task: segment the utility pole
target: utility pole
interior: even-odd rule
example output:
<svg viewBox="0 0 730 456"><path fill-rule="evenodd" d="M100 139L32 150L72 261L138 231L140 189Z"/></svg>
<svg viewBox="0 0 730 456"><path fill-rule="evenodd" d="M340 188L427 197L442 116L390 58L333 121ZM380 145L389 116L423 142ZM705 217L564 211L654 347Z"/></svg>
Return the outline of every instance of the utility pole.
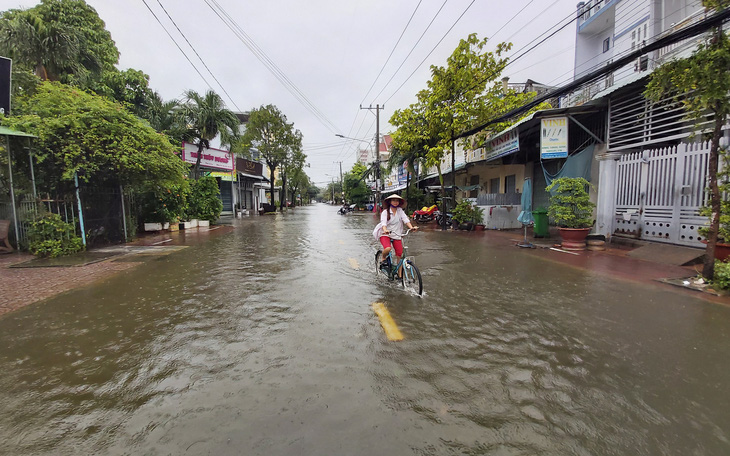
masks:
<svg viewBox="0 0 730 456"><path fill-rule="evenodd" d="M341 186L341 195L342 193L343 203L344 201L344 187L342 171L342 161L335 161L332 163L338 163L339 165L340 182Z"/></svg>
<svg viewBox="0 0 730 456"><path fill-rule="evenodd" d="M376 202L375 200L376 207L379 207L378 213L381 209L378 205L381 201L381 194L383 187L383 183L381 177L380 155L379 146L380 142L379 119L379 112L386 107L376 104L375 109L371 106L363 108L361 104L360 109L375 110L376 112L376 126L375 149L376 189Z"/></svg>

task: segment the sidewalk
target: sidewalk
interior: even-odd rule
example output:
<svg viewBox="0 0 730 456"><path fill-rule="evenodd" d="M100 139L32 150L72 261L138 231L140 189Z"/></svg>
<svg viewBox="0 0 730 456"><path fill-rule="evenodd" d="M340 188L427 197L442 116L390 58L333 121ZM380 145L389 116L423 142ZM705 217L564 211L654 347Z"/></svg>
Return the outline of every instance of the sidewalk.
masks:
<svg viewBox="0 0 730 456"><path fill-rule="evenodd" d="M659 287L664 289L681 293L711 302L730 305L730 295L724 296L718 296L712 293L695 290L688 287L669 284L665 279L681 284L681 279L694 278L701 274L702 264L684 266L634 258L628 255L637 247L613 243L606 243L604 251L581 251L576 254L561 251L559 234L551 232L551 238L535 239L528 230L527 242L534 244L536 248L530 250L536 255L544 259L595 273L604 276L610 276L615 279ZM487 230L482 235L514 245L524 243L524 233L520 230L509 230L503 231ZM675 246L667 245L662 248L671 249ZM478 236L482 233L472 233ZM698 250L699 255L703 252Z"/></svg>
<svg viewBox="0 0 730 456"><path fill-rule="evenodd" d="M207 229L203 228L174 232L165 232L143 235L132 243L97 250L93 252L117 250L102 260L78 261L79 265L70 265L66 267L10 267L15 265L33 260L35 256L25 253L0 254L0 318L5 314L65 292L106 279L120 272L134 267L150 259L150 255L137 255L145 250L149 252L171 246L193 245L207 240L211 236L215 236L229 232L234 228L230 226L218 225ZM125 261L115 261L121 258L135 255L139 260L125 258ZM157 250L162 254L162 250Z"/></svg>

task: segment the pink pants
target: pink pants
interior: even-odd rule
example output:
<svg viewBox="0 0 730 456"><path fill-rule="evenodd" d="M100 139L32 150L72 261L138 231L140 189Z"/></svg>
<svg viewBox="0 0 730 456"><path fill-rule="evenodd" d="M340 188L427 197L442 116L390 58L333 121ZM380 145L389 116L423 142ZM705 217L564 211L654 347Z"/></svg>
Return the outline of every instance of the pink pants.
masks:
<svg viewBox="0 0 730 456"><path fill-rule="evenodd" d="M391 241L393 247L395 251L396 256L401 257L403 252L403 247L402 240L394 240L387 236L381 236L380 241L383 247L383 248L387 248L391 246Z"/></svg>

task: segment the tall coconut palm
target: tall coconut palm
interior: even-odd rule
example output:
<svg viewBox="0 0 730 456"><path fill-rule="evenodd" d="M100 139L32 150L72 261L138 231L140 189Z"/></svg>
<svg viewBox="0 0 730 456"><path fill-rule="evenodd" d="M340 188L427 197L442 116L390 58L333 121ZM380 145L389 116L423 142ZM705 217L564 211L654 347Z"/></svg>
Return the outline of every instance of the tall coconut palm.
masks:
<svg viewBox="0 0 730 456"><path fill-rule="evenodd" d="M192 90L185 92L185 100L179 113L186 128L185 138L192 141L198 148L194 174L195 180L199 178L200 164L203 150L210 147L210 141L220 134L222 145L229 146L239 137L240 122L236 114L226 108L222 98L212 90L207 91L203 96Z"/></svg>
<svg viewBox="0 0 730 456"><path fill-rule="evenodd" d="M23 11L16 10L6 13L0 21L0 53L12 57L16 62L30 67L41 80L58 80L63 70L81 70L79 55L81 36L79 31L59 23L49 23L44 21L40 15L31 10Z"/></svg>

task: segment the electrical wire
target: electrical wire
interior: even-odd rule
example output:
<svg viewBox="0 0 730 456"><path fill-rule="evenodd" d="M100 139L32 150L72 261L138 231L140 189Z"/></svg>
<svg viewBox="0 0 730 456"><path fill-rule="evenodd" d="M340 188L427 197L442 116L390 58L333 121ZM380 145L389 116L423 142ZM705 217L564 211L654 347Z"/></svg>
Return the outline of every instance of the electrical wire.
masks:
<svg viewBox="0 0 730 456"><path fill-rule="evenodd" d="M399 66L378 94L373 99L377 99L398 73L420 42L432 25L441 12L448 1L449 0L445 0L421 35ZM473 0L472 3L475 1Z"/></svg>
<svg viewBox="0 0 730 456"><path fill-rule="evenodd" d="M334 134L338 129L306 96L266 54L241 27L226 11L216 0L204 0L209 7L234 34L275 77L306 109L315 116L322 125Z"/></svg>
<svg viewBox="0 0 730 456"><path fill-rule="evenodd" d="M362 100L360 104L364 103L365 100L381 75L388 63L398 45L416 13L422 2L422 0L419 1L409 19L406 25L400 35L397 41L391 51L389 55L372 84L366 93Z"/></svg>
<svg viewBox="0 0 730 456"><path fill-rule="evenodd" d="M157 21L161 27L170 38L186 59L191 65L196 72L210 89L212 90L212 86L206 79L198 69L196 65L194 65L190 59L182 49L174 38L165 27L157 16L147 3L146 0L142 0L142 1L153 16Z"/></svg>
<svg viewBox="0 0 730 456"><path fill-rule="evenodd" d="M157 0L157 2L160 6L169 19L193 51L200 61L222 90L237 110L240 111L242 110L238 107L233 99L210 69L193 45L189 41L186 36L178 26L161 2L161 0Z"/></svg>
<svg viewBox="0 0 730 456"><path fill-rule="evenodd" d="M386 101L386 104L403 86L416 72L426 60L435 50L462 18L475 2L477 0L472 0L472 1L447 31L431 50L422 61L418 64L414 70L395 91Z"/></svg>

